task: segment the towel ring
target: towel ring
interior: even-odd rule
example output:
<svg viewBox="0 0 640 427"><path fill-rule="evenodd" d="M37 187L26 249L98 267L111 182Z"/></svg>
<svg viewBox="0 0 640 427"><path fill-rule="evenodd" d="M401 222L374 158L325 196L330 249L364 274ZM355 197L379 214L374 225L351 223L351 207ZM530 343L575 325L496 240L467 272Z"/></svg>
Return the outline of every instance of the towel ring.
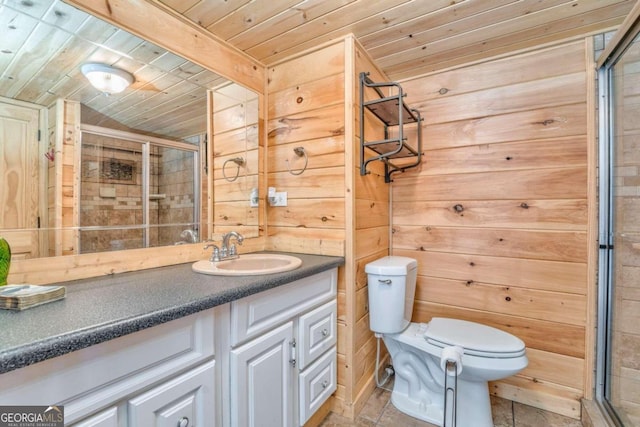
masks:
<svg viewBox="0 0 640 427"><path fill-rule="evenodd" d="M308 156L304 148L305 147L300 146L293 149L294 153L299 157L304 157L304 165L301 170L300 168L298 171L293 171L290 167L289 163L289 159L286 159L287 167L289 173L293 175L301 175L306 169L308 165Z"/></svg>
<svg viewBox="0 0 640 427"><path fill-rule="evenodd" d="M226 181L230 182L234 182L239 176L240 166L244 165L244 159L241 157L238 157L234 158L228 159L223 163L222 174ZM234 162L237 166L236 174L235 176L231 178L227 177L225 170L226 166L228 162Z"/></svg>

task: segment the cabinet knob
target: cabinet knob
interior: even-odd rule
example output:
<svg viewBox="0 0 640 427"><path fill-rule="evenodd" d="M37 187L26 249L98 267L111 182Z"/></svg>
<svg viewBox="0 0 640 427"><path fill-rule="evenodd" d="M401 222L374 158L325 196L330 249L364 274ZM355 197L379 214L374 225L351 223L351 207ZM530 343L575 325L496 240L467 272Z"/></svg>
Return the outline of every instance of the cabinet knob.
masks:
<svg viewBox="0 0 640 427"><path fill-rule="evenodd" d="M187 417L183 417L178 421L177 426L178 427L188 427L189 425L189 418Z"/></svg>
<svg viewBox="0 0 640 427"><path fill-rule="evenodd" d="M328 336L329 332L326 328L322 330L322 336L324 337Z"/></svg>
<svg viewBox="0 0 640 427"><path fill-rule="evenodd" d="M325 381L323 381L321 385L323 389L326 389L328 387L329 383L326 379Z"/></svg>

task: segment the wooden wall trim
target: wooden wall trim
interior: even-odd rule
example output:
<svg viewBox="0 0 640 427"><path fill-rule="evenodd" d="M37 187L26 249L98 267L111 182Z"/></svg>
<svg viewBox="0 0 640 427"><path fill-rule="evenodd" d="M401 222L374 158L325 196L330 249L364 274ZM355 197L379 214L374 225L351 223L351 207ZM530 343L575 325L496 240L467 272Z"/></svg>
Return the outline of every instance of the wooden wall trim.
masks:
<svg viewBox="0 0 640 427"><path fill-rule="evenodd" d="M55 227L55 244L54 253L57 257L62 255L62 226L63 222L62 213L62 193L63 161L58 161L54 163L55 173L54 186L55 190L53 207L54 211L54 222L53 227ZM55 107L55 118L56 122L55 127L55 156L61 158L63 154L64 123L65 101L61 99L57 99ZM15 263L11 266L15 268Z"/></svg>
<svg viewBox="0 0 640 427"><path fill-rule="evenodd" d="M237 82L259 93L264 93L265 67L262 63L218 39L214 35L158 2L153 1L87 0L66 0L72 5L173 52L224 77Z"/></svg>
<svg viewBox="0 0 640 427"><path fill-rule="evenodd" d="M140 249L66 256L30 259L12 263L8 282L40 284L56 283L146 269L191 262L208 258L211 252L203 250L203 243ZM255 252L265 250L264 237L254 239L245 239L244 244L238 248L241 253Z"/></svg>
<svg viewBox="0 0 640 427"><path fill-rule="evenodd" d="M587 316L585 344L585 354L584 385L583 390L585 399L593 399L595 383L595 358L597 314L598 286L597 278L598 262L598 231L599 227L598 214L598 190L597 186L598 174L598 142L596 133L597 129L597 93L596 70L593 65L594 47L593 37L587 37L585 41L585 51L587 67L586 73L587 109L587 183L587 246L588 250L587 259Z"/></svg>
<svg viewBox="0 0 640 427"><path fill-rule="evenodd" d="M355 168L350 165L354 165L355 149L354 144L355 138L354 125L355 127L354 107L356 102L354 98L355 90L354 82L355 66L354 36L350 36L344 39L344 107L345 143L344 161L345 167L344 188L345 218L345 257L346 307L345 314L347 318L346 322L349 326L347 335L348 347L346 352L347 366L355 367L355 352L356 354L354 327L357 321L356 314L355 265L355 249L356 245L355 214ZM354 397L356 381L354 373L355 369L350 369L346 384L347 403L352 404Z"/></svg>

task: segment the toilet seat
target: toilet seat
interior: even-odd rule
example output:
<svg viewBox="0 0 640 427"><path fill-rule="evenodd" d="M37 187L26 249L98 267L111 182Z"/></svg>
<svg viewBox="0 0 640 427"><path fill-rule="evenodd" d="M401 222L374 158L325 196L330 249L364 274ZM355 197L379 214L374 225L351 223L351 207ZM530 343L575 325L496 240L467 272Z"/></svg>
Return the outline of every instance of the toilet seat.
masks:
<svg viewBox="0 0 640 427"><path fill-rule="evenodd" d="M522 340L508 333L492 327L472 322L456 319L435 317L427 324L421 327L424 332L423 337L429 343L440 348L457 345L463 348L465 354L482 357L495 358L512 358L521 356L525 354L525 345Z"/></svg>

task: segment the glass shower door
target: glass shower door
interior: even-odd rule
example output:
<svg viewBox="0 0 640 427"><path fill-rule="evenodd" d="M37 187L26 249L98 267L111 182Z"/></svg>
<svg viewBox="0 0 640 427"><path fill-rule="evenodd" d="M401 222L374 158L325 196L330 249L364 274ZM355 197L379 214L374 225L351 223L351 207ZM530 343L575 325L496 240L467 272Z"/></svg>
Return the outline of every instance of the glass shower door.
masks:
<svg viewBox="0 0 640 427"><path fill-rule="evenodd" d="M604 347L600 349L603 366L600 380L602 384L601 400L612 418L617 424L625 426L640 426L640 44L636 37L601 77L601 84L606 84L608 100L604 106L609 114L602 120L606 122L605 142L609 145L600 154L608 159L608 164L601 164L601 169L608 169L608 185L601 190L601 203L608 203L608 211L601 216L608 216L608 220L600 226L607 230L605 242L601 236L601 259L608 261L601 265L601 298L600 317L607 322L601 323Z"/></svg>
<svg viewBox="0 0 640 427"><path fill-rule="evenodd" d="M162 246L199 242L199 160L197 144L168 141L164 143L128 139L112 132L93 133L85 130L82 135L80 196L79 241L80 253L88 253Z"/></svg>

